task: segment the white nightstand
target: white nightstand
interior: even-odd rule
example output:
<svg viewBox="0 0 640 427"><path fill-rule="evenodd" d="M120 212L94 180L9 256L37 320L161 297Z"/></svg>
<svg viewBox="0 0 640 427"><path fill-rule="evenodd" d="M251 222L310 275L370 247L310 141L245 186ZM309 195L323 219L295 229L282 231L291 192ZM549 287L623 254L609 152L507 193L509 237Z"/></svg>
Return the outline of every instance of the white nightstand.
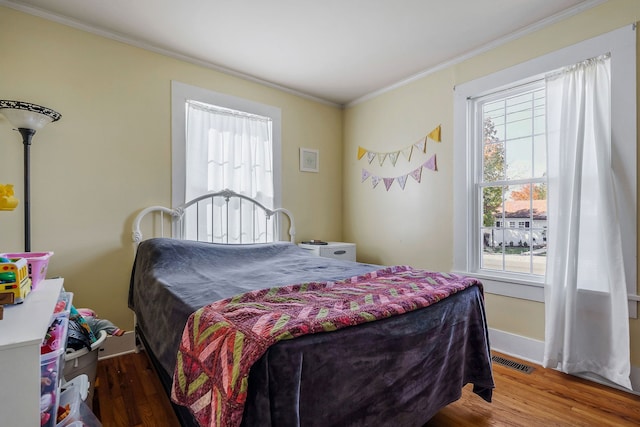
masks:
<svg viewBox="0 0 640 427"><path fill-rule="evenodd" d="M309 251L318 256L338 259L356 262L356 243L332 242L327 242L327 245L317 245L300 243L299 247Z"/></svg>

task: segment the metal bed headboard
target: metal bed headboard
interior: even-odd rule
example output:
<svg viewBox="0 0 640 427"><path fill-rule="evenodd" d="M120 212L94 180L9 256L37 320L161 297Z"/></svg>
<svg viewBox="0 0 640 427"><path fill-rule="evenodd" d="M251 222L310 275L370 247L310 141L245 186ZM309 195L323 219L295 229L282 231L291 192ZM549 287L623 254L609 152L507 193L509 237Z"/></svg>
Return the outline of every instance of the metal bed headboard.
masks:
<svg viewBox="0 0 640 427"><path fill-rule="evenodd" d="M293 215L286 209L282 208L270 209L253 198L226 189L221 191L205 193L173 209L161 206L152 206L144 209L138 213L134 220L132 238L135 248L143 239L141 224L147 215L159 214L159 230L153 233L165 238L165 225L170 222L171 238L184 239L222 243L229 243L231 231L235 231L237 235L233 236L231 243L238 243L242 244L281 241L281 232L284 228L282 217L286 217L289 223L288 233L290 242L295 243L295 225ZM243 229L241 222L234 222L234 218L248 215L252 218L250 230ZM221 233L217 236L215 231L216 227ZM169 219L164 219L167 214Z"/></svg>

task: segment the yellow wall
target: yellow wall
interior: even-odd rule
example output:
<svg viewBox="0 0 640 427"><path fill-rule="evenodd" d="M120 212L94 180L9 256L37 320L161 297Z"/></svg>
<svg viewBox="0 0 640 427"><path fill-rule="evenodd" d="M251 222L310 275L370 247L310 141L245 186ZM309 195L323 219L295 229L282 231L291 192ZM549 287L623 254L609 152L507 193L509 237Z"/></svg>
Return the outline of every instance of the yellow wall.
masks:
<svg viewBox="0 0 640 427"><path fill-rule="evenodd" d="M32 147L32 251L52 250L56 253L51 259L48 276L64 276L66 289L75 293L74 306L93 308L100 315L127 329L132 328L132 316L127 307L127 292L133 254L130 232L133 218L140 209L153 204L171 205L170 81L175 80L278 107L282 110L283 205L292 211L297 221L298 239L319 238L338 241L342 236L342 110L281 91L87 33L0 6L0 99L20 100L51 107L62 114L62 120L47 126L35 135ZM22 199L22 147L20 135L0 115L0 183L14 183L18 199ZM0 251L23 251L23 203L14 212L0 212ZM299 173L298 149L302 147L320 149L320 173Z"/></svg>
<svg viewBox="0 0 640 427"><path fill-rule="evenodd" d="M453 203L452 194L453 172L453 87L457 85L640 20L640 3L636 0L612 0L595 8L529 35L417 80L407 85L346 109L344 116L344 240L358 242L358 260L386 264L410 264L418 267L449 271L453 262ZM374 170L382 176L396 176L414 169L419 163L408 163L401 158L394 168L388 163L382 167L356 158L359 145L376 152L395 151L413 142L439 124L443 125L441 144L428 142L427 156L436 153L439 172L433 173L424 169L420 185L409 179L404 191L394 183L388 193L381 183L373 190L370 180L361 183L361 169ZM544 339L544 304L489 294L486 299L489 327L540 340ZM632 363L640 367L640 320L631 320Z"/></svg>
<svg viewBox="0 0 640 427"><path fill-rule="evenodd" d="M125 304L133 253L129 238L133 216L141 209L152 204L170 205L170 80L175 80L282 108L283 205L293 211L297 222L298 240L315 238L358 242L358 260L383 264L404 264L445 271L452 267L453 201L453 86L639 20L640 4L637 0L612 0L596 8L342 111L278 90L87 33L0 6L0 98L21 100L48 106L62 113L63 119L42 129L35 137L32 152L32 250L54 250L49 276L64 276L66 289L75 292L74 305L90 307L127 330L132 326L132 316ZM544 336L544 310L542 304L487 294L488 319L493 328L542 340ZM22 192L22 147L18 133L0 116L0 183L15 183L18 198ZM442 128L442 143L428 142L427 154L415 154L410 163L401 157L394 168L356 159L358 145L377 152L394 151L415 142L439 124ZM438 173L424 168L420 185L410 178L403 192L395 182L387 193L382 182L374 190L369 180L361 184L362 167L388 177L411 171L432 154L437 154ZM13 212L0 212L0 251L22 251L22 206ZM320 174L298 172L298 147L320 149ZM640 366L640 321L631 320L632 364Z"/></svg>

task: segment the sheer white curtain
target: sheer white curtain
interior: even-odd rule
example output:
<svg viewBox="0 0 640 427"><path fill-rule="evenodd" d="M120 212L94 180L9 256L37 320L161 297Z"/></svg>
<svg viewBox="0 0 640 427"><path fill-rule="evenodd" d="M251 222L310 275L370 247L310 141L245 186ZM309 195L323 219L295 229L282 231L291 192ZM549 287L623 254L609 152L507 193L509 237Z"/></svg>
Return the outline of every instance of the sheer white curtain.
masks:
<svg viewBox="0 0 640 427"><path fill-rule="evenodd" d="M611 165L610 60L607 55L577 64L549 77L547 83L548 207L549 236L545 294L545 337L544 366L559 369L567 373L594 373L624 387L630 388L630 355L628 311L620 232Z"/></svg>
<svg viewBox="0 0 640 427"><path fill-rule="evenodd" d="M188 100L186 111L186 178L185 199L190 200L206 192L230 189L255 199L267 207L273 207L274 196L272 148L272 123L270 118L241 112ZM268 232L266 225L251 209L241 210L241 221L230 221L227 229L226 207L220 202L219 206L204 205L200 206L197 213L188 214L186 230L187 236L193 236L198 225L199 240L222 241L232 243L252 240L254 235L261 235ZM240 204L230 205L231 209L241 209Z"/></svg>

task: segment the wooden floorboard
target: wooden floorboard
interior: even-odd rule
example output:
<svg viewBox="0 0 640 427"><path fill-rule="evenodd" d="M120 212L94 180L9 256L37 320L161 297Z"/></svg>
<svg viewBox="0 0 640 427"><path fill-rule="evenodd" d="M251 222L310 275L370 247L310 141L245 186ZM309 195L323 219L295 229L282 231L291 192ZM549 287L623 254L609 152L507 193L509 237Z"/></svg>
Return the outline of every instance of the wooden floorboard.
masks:
<svg viewBox="0 0 640 427"><path fill-rule="evenodd" d="M494 378L496 385L491 403L486 402L472 392L472 386L468 385L463 389L462 397L439 412L423 427L479 427L498 426L521 427L570 427L640 426L640 396L611 388L535 365L532 373L528 374L494 363ZM96 387L93 404L94 411L105 427L178 427L179 423L146 354L142 352L98 361ZM520 363L529 363L504 355L496 354Z"/></svg>
<svg viewBox="0 0 640 427"><path fill-rule="evenodd" d="M169 400L145 353L141 352L124 355L99 361L97 368L97 378L93 404L94 411L104 427L180 427Z"/></svg>

